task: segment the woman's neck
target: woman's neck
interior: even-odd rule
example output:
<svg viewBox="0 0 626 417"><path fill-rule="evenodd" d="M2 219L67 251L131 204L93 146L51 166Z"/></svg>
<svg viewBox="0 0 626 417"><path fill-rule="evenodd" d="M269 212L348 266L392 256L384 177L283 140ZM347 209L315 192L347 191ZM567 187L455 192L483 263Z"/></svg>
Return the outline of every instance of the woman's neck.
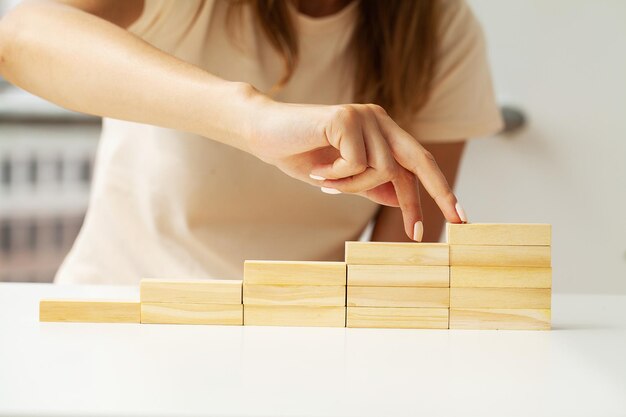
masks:
<svg viewBox="0 0 626 417"><path fill-rule="evenodd" d="M341 10L353 0L293 0L299 12L308 16L316 18L319 18L335 14Z"/></svg>

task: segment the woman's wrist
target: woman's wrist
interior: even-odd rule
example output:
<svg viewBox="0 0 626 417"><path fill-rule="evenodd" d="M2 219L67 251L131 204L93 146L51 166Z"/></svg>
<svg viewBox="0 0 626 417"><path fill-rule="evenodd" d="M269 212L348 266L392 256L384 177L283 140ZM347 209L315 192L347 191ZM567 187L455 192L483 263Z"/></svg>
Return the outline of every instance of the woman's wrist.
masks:
<svg viewBox="0 0 626 417"><path fill-rule="evenodd" d="M268 118L272 107L277 104L276 102L250 84L241 82L232 82L231 85L234 102L233 136L234 146L246 152L254 154L258 146L259 128L263 120Z"/></svg>
<svg viewBox="0 0 626 417"><path fill-rule="evenodd" d="M255 127L263 117L266 107L273 101L247 83L226 81L210 76L208 82L204 81L206 87L195 91L189 107L198 109L197 117L191 117L191 125L186 129L200 135L234 147L246 152L252 152L252 143Z"/></svg>

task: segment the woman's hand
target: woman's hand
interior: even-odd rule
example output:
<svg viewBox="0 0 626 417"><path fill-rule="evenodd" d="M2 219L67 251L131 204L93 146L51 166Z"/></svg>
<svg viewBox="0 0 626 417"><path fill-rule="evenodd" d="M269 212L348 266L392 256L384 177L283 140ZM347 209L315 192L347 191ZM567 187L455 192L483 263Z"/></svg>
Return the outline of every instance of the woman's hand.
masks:
<svg viewBox="0 0 626 417"><path fill-rule="evenodd" d="M249 150L261 159L278 167L290 176L320 187L327 192L344 192L362 195L380 204L401 207L407 236L419 241L423 232L421 207L417 183L418 179L433 198L449 222L459 223L466 220L449 185L432 156L410 135L399 127L380 106L355 104L331 106L309 105L297 105L272 102L264 104L265 109L250 131Z"/></svg>

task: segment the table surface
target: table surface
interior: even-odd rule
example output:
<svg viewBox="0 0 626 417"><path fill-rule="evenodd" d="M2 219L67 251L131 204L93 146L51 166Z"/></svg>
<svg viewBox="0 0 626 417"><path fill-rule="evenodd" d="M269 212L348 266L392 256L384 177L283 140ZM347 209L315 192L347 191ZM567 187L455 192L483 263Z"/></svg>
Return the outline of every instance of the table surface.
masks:
<svg viewBox="0 0 626 417"><path fill-rule="evenodd" d="M553 331L477 331L200 326L117 324L38 323L38 301L42 298L73 298L138 299L137 287L59 286L48 284L0 284L0 415L23 416L33 415L166 416L453 416L626 416L626 296L553 295Z"/></svg>

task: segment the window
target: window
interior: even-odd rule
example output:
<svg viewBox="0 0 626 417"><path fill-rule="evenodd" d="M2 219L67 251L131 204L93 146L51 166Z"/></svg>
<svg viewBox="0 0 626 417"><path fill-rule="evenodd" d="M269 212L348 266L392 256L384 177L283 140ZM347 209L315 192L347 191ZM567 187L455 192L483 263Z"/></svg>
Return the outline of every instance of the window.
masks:
<svg viewBox="0 0 626 417"><path fill-rule="evenodd" d="M11 254L13 244L12 239L12 230L11 223L5 220L0 223L0 251L6 254Z"/></svg>
<svg viewBox="0 0 626 417"><path fill-rule="evenodd" d="M37 156L32 156L28 159L27 164L27 178L28 182L32 184L33 186L37 185L39 168L38 161L36 157Z"/></svg>
<svg viewBox="0 0 626 417"><path fill-rule="evenodd" d="M13 168L11 159L9 157L5 157L2 161L0 167L0 183L7 188L11 185Z"/></svg>

